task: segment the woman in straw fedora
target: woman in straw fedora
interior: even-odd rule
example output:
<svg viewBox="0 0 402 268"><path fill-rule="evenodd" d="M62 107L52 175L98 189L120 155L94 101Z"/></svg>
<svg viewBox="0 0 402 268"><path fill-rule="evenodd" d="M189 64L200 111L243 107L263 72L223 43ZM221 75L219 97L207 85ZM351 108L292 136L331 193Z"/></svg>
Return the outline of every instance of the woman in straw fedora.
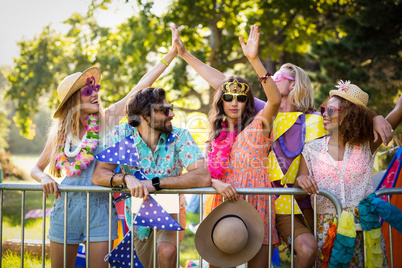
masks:
<svg viewBox="0 0 402 268"><path fill-rule="evenodd" d="M43 190L46 197L50 194L55 194L55 203L50 219L49 237L50 241L50 254L52 267L63 267L64 219L64 193L59 193L58 184L52 177L61 177L64 171L66 177L62 180L62 185L92 185L92 175L97 161L93 157L103 149L102 138L108 133L108 129L112 129L125 115L125 105L130 96L138 90L150 86L162 73L177 54L177 50L173 42L171 50L156 64L124 98L110 107L104 110L101 105L98 93L100 86L101 73L99 68L92 67L84 71L67 76L59 85L57 91L60 100L60 104L53 117L56 119L50 131L46 146L31 172L31 176L42 184ZM90 193L90 267L105 267L109 265L103 260L109 251L108 244L109 234L109 209L107 193ZM74 267L79 243L87 241L86 224L86 193L82 192L68 193L67 246L67 267ZM113 206L112 233L112 239L117 239L117 211ZM49 166L49 175L43 171Z"/></svg>
<svg viewBox="0 0 402 268"><path fill-rule="evenodd" d="M359 214L358 203L374 191L371 177L375 153L382 141L374 142L373 129L373 118L377 115L366 107L369 99L368 94L349 81L340 81L337 86L338 90L331 90L329 98L320 109L324 120L324 128L330 133L325 137L308 142L304 147L299 171L295 186L303 188L310 195L318 194L320 189L324 189L336 195L341 202L343 209L353 214L358 222ZM317 196L317 205L318 220L317 233L319 251L317 261L320 268L324 257L322 249L328 235L328 229L333 222L336 212L331 202L323 196ZM350 262L350 267L363 267L363 246L362 231L356 235L355 253ZM396 117L386 116L393 129L398 125L400 120ZM386 254L384 246L383 251L379 256L380 267L387 266L385 259ZM326 255L324 263L329 260ZM390 128L388 132L394 132Z"/></svg>

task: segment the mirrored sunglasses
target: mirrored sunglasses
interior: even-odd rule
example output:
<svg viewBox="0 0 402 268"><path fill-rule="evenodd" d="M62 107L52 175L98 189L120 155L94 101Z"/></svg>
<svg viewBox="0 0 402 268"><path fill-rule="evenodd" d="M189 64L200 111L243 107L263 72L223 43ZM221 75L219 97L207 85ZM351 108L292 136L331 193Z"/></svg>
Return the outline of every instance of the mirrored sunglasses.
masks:
<svg viewBox="0 0 402 268"><path fill-rule="evenodd" d="M171 105L169 106L164 106L156 108L155 107L155 111L162 112L167 116L169 116L170 109L173 113L174 107L175 106Z"/></svg>
<svg viewBox="0 0 402 268"><path fill-rule="evenodd" d="M241 103L245 103L247 100L247 95L243 94L238 94L226 93L222 95L222 100L226 102L232 102L236 97L237 102Z"/></svg>
<svg viewBox="0 0 402 268"><path fill-rule="evenodd" d="M323 106L321 105L320 107L320 111L322 115L326 112L327 112L328 117L331 117L333 115L335 111L342 111L342 109L330 106Z"/></svg>
<svg viewBox="0 0 402 268"><path fill-rule="evenodd" d="M279 82L285 78L289 80L295 81L294 80L296 79L284 73L280 70L276 72L272 78L274 81L275 82Z"/></svg>

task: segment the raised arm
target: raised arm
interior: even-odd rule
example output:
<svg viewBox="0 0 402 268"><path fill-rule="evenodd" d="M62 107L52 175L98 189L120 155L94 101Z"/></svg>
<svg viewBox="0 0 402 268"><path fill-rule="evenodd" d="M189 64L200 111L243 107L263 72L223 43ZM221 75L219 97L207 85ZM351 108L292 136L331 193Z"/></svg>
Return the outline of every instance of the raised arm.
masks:
<svg viewBox="0 0 402 268"><path fill-rule="evenodd" d="M109 107L105 112L105 118L108 126L112 129L115 125L119 123L121 119L125 116L125 108L127 100L137 91L144 88L151 86L159 77L163 73L167 66L163 61L164 61L168 64L170 64L177 54L176 43L172 39L172 47L170 51L150 70L144 75L136 86L121 100ZM173 27L171 28L172 34L172 38L174 38L174 31Z"/></svg>
<svg viewBox="0 0 402 268"><path fill-rule="evenodd" d="M262 121L265 129L264 134L268 136L271 130L273 122L278 112L280 106L281 100L281 96L279 91L276 85L270 76L265 76L268 74L260 59L258 55L259 34L257 25L253 25L251 28L249 38L246 45L244 41L240 36L239 40L241 44L243 52L248 59L251 64L259 77L265 77L261 83L263 87L268 100L263 109L262 116L266 119Z"/></svg>
<svg viewBox="0 0 402 268"><path fill-rule="evenodd" d="M390 124L392 128L392 130L394 130L398 127L402 120L402 95L401 95L398 100L394 109L388 114L386 118L387 120Z"/></svg>
<svg viewBox="0 0 402 268"><path fill-rule="evenodd" d="M176 26L173 26L173 37L176 44L179 56L182 58L206 81L215 89L218 90L223 82L226 78L224 74L218 70L202 62L197 58L188 52L185 47L180 37L179 32Z"/></svg>

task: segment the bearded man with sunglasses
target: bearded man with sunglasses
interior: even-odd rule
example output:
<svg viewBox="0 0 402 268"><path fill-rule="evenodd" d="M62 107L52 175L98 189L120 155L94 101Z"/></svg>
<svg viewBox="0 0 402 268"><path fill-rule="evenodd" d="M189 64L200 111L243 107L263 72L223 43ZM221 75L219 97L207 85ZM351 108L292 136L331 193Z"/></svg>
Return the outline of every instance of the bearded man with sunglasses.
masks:
<svg viewBox="0 0 402 268"><path fill-rule="evenodd" d="M188 131L184 129L173 127L171 122L174 116L173 106L169 104L165 97L165 91L160 88L149 87L137 92L128 102L126 108L128 123L124 123L116 127L111 136L111 144L124 144L124 139L130 136L138 154L138 166L121 165L123 173L117 174L113 172L118 165L99 161L93 176L93 184L113 187L120 186L127 187L133 197L142 198L147 201L150 192L171 188L175 189L205 187L211 186L210 174L205 164L202 153ZM177 248L176 241L177 231L157 230L157 259L158 267L176 267L176 252ZM153 241L154 231L145 227L135 226L134 231L135 250L144 267L153 267ZM125 215L128 226L132 225L131 199L125 199ZM178 221L182 227L185 227L185 211L184 202L181 202L180 217ZM145 175L147 180L137 180L136 173L140 168ZM180 231L180 242L183 238L184 231ZM187 174L182 174L183 169L187 170ZM119 158L119 162L125 160ZM172 215L175 219L177 215Z"/></svg>

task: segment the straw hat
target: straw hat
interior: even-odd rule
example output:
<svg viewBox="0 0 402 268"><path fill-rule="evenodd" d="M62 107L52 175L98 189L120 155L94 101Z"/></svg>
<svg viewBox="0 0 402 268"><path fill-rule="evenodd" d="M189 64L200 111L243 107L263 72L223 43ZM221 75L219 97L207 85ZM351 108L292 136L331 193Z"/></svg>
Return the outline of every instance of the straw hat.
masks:
<svg viewBox="0 0 402 268"><path fill-rule="evenodd" d="M232 267L240 265L247 262L257 254L263 244L264 234L264 226L262 218L252 205L241 199L233 203L226 201L211 211L211 212L200 224L195 235L195 245L197 250L201 257L214 266L223 267Z"/></svg>
<svg viewBox="0 0 402 268"><path fill-rule="evenodd" d="M366 107L370 96L356 85L352 84L349 84L352 82L348 81L343 82L341 79L337 86L338 90L331 90L330 93L330 97L334 96L338 96L343 98L355 104L360 105Z"/></svg>
<svg viewBox="0 0 402 268"><path fill-rule="evenodd" d="M82 73L78 72L68 76L60 83L57 89L57 93L60 100L60 104L52 117L56 118L60 117L61 109L64 104L74 93L85 85L86 85L87 79L88 78L93 76L98 84L101 76L101 70L97 67L91 67L86 70Z"/></svg>

